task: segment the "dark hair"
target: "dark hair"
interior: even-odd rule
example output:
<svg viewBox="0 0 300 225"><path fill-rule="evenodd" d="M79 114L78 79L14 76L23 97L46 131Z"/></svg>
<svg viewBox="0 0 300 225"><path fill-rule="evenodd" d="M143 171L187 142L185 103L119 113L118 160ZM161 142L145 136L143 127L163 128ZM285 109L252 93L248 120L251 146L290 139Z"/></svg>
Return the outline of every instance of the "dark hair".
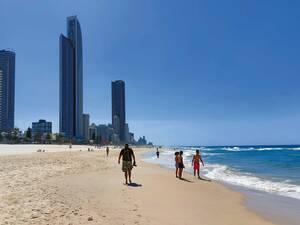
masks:
<svg viewBox="0 0 300 225"><path fill-rule="evenodd" d="M196 150L196 153L199 153L199 150Z"/></svg>
<svg viewBox="0 0 300 225"><path fill-rule="evenodd" d="M184 154L183 153L183 151L180 151L180 155Z"/></svg>
<svg viewBox="0 0 300 225"><path fill-rule="evenodd" d="M125 147L126 148L130 147L129 146L126 142Z"/></svg>
<svg viewBox="0 0 300 225"><path fill-rule="evenodd" d="M175 156L177 156L179 153L180 152L175 152Z"/></svg>

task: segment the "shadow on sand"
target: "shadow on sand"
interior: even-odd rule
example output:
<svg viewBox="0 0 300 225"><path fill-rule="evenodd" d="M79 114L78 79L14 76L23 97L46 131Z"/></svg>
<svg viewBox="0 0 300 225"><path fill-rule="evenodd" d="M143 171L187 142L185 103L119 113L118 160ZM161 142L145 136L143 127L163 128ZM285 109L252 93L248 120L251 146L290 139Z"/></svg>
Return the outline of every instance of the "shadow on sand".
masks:
<svg viewBox="0 0 300 225"><path fill-rule="evenodd" d="M201 177L197 179L204 181L211 182L211 180L206 178Z"/></svg>
<svg viewBox="0 0 300 225"><path fill-rule="evenodd" d="M133 182L134 183L130 183L126 186L133 187L142 187L142 184L135 183Z"/></svg>
<svg viewBox="0 0 300 225"><path fill-rule="evenodd" d="M194 182L185 178L180 178L178 179L186 182L193 183L194 183Z"/></svg>

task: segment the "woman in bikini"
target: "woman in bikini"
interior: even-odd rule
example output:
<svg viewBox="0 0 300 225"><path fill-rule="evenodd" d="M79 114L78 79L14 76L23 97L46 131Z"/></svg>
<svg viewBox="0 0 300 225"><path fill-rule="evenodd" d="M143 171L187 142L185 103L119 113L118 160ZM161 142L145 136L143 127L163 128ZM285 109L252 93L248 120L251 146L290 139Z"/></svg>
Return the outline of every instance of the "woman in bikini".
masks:
<svg viewBox="0 0 300 225"><path fill-rule="evenodd" d="M178 166L179 156L179 152L175 152L175 170L176 168L175 173L177 179L178 177L178 173L179 167Z"/></svg>
<svg viewBox="0 0 300 225"><path fill-rule="evenodd" d="M178 162L179 174L179 179L183 178L182 177L182 172L185 167L184 166L183 162L183 158L182 154L183 156L183 151L180 151L178 158Z"/></svg>

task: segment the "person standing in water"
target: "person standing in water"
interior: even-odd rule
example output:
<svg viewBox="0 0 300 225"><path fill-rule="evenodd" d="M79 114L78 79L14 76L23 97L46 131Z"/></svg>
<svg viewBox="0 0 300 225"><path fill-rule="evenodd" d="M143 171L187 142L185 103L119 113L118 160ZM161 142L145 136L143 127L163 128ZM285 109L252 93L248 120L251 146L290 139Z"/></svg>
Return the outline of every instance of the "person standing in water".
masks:
<svg viewBox="0 0 300 225"><path fill-rule="evenodd" d="M181 151L179 152L178 161L179 175L179 179L182 179L182 174L183 170L185 167L183 161L183 151Z"/></svg>
<svg viewBox="0 0 300 225"><path fill-rule="evenodd" d="M196 155L193 156L192 165L194 169L194 176L196 176L196 173L197 171L198 179L202 179L200 177L200 160L202 164L204 167L204 163L200 154L199 155L199 150L196 150Z"/></svg>
<svg viewBox="0 0 300 225"><path fill-rule="evenodd" d="M125 144L125 146L121 151L119 155L118 162L119 165L120 163L121 157L122 159L122 170L124 173L125 179L125 183L126 185L128 184L128 180L129 178L129 183L131 183L131 171L134 165L135 166L136 166L135 157L133 150L131 148L130 149L128 144ZM132 160L133 158L133 162L132 164Z"/></svg>
<svg viewBox="0 0 300 225"><path fill-rule="evenodd" d="M157 158L159 158L160 151L159 153L158 147L156 152Z"/></svg>
<svg viewBox="0 0 300 225"><path fill-rule="evenodd" d="M107 146L106 151L107 157L109 154L109 146L108 148Z"/></svg>

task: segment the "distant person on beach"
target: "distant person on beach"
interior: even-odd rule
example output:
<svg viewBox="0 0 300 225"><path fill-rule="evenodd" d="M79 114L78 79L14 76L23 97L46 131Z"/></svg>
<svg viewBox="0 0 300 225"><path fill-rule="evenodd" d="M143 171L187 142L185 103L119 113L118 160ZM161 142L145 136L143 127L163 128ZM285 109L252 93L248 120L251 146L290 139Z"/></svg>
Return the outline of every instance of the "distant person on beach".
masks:
<svg viewBox="0 0 300 225"><path fill-rule="evenodd" d="M179 179L182 179L182 174L183 170L185 167L183 162L183 158L182 154L183 156L183 151L180 151L179 154L178 161L179 175Z"/></svg>
<svg viewBox="0 0 300 225"><path fill-rule="evenodd" d="M125 184L128 184L128 180L129 178L129 183L131 183L131 171L134 165L135 167L136 165L135 156L133 150L130 148L129 148L128 144L125 144L125 146L121 151L119 155L118 162L119 165L120 163L121 157L122 159L122 171L124 172L125 180ZM133 158L133 162L132 164L132 160Z"/></svg>
<svg viewBox="0 0 300 225"><path fill-rule="evenodd" d="M158 147L156 152L157 158L159 158L160 151L159 153Z"/></svg>
<svg viewBox="0 0 300 225"><path fill-rule="evenodd" d="M175 167L176 171L175 169L176 178L178 178L178 173L179 167L178 166L179 156L179 152L175 152Z"/></svg>
<svg viewBox="0 0 300 225"><path fill-rule="evenodd" d="M106 151L107 157L109 154L109 146L108 148L107 146Z"/></svg>
<svg viewBox="0 0 300 225"><path fill-rule="evenodd" d="M204 167L204 163L201 156L198 149L197 151L196 149L196 153L193 157L192 161L192 165L194 169L194 176L196 176L196 173L197 171L198 179L200 179L200 160L202 164Z"/></svg>

